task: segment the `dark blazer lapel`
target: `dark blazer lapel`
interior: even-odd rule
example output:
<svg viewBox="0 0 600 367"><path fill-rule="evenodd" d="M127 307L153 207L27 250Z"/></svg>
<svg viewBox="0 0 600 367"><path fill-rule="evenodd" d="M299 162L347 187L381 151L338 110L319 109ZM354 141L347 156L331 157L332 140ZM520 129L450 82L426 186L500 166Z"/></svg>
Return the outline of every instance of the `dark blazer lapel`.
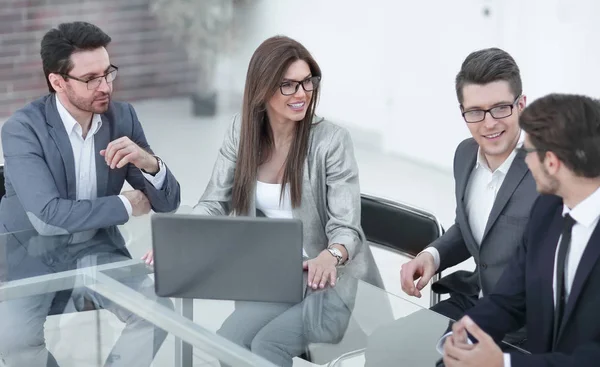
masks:
<svg viewBox="0 0 600 367"><path fill-rule="evenodd" d="M62 158L66 175L67 190L69 199L73 200L76 199L76 180L75 165L73 151L68 134L58 112L56 102L56 98L55 94L52 94L48 97L45 109L46 121L50 128L48 129L50 137L53 139Z"/></svg>
<svg viewBox="0 0 600 367"><path fill-rule="evenodd" d="M528 168L524 160L524 155L520 152L518 152L509 170L497 195L488 219L484 233L482 243L493 225L508 202L514 192L525 176L528 171Z"/></svg>
<svg viewBox="0 0 600 367"><path fill-rule="evenodd" d="M104 157L100 155L100 150L106 149L106 148L110 141L110 129L111 131L109 120L102 114L102 125L94 137L95 152L94 152L96 164L97 186L97 197L103 197L107 195L108 177L110 168L106 163Z"/></svg>
<svg viewBox="0 0 600 367"><path fill-rule="evenodd" d="M563 332L564 328L573 312L583 288L592 270L596 265L600 257L600 225L597 225L583 253L575 274L575 276L567 302L557 340L559 340Z"/></svg>
<svg viewBox="0 0 600 367"><path fill-rule="evenodd" d="M541 327L540 334L549 349L552 345L554 312L555 308L554 299L554 268L556 249L558 245L558 241L562 231L563 222L562 215L562 206L558 206L553 215L553 219L549 225L547 234L545 236L541 233L536 234L544 237L541 251L540 252L540 278L542 279L543 285L540 290L541 297L540 302L541 307L539 311L542 317L539 327Z"/></svg>

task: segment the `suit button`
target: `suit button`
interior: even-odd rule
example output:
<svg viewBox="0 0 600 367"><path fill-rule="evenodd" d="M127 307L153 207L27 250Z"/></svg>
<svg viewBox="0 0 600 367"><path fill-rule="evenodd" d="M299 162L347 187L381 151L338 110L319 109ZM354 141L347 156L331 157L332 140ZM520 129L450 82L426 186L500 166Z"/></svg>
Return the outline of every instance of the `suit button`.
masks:
<svg viewBox="0 0 600 367"><path fill-rule="evenodd" d="M480 264L480 265L482 269L485 269L483 270L487 269L487 264L483 263Z"/></svg>

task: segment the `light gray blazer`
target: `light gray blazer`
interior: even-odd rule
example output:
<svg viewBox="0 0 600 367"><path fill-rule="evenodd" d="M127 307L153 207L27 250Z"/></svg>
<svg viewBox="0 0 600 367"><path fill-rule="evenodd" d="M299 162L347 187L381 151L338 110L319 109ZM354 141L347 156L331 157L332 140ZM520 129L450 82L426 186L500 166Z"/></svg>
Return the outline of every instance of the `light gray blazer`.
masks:
<svg viewBox="0 0 600 367"><path fill-rule="evenodd" d="M483 239L480 245L476 243L470 228L464 199L467 185L476 162L478 146L474 139L470 138L463 141L457 148L454 159L455 192L457 205L455 222L445 234L431 244L440 254L440 272L473 256L476 266L475 272L458 271L445 277L434 285L434 291L451 291L476 297L481 289L486 296L493 288L524 238L524 234L532 206L538 195L534 179L524 160L524 155L519 151L512 163L494 202L484 233Z"/></svg>
<svg viewBox="0 0 600 367"><path fill-rule="evenodd" d="M382 288L382 281L361 227L361 203L358 170L350 134L344 129L328 121L322 119L312 125L307 156L304 166L301 206L293 209L293 217L303 222L303 244L308 256L313 259L330 244L338 243L345 246L349 255L349 261L345 267L345 271L360 279ZM235 115L225 137L213 170L212 176L203 195L194 209L194 213L206 215L230 215L232 192L241 124L241 116ZM256 216L255 196L252 196L249 214Z"/></svg>
<svg viewBox="0 0 600 367"><path fill-rule="evenodd" d="M132 106L126 103L111 102L108 111L102 115L102 126L94 136L96 151L97 200L76 200L76 177L73 152L67 132L57 110L55 94L49 94L29 104L11 116L2 127L1 135L3 150L6 193L0 204L0 233L35 229L42 236L68 236L74 233L100 228L120 251L128 255L124 242L116 226L127 222L128 214L118 195L126 181L134 188L143 191L148 198L155 212L169 212L175 210L180 202L180 185L168 169L164 185L159 191L144 178L140 170L130 164L118 169L109 169L99 151L111 141L121 137L126 136L146 150L152 152Z"/></svg>

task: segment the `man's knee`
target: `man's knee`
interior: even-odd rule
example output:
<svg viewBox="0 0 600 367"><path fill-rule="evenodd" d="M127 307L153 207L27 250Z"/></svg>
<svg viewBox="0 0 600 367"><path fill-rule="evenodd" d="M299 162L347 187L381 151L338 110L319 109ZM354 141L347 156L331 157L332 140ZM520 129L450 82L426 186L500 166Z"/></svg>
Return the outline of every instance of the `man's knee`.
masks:
<svg viewBox="0 0 600 367"><path fill-rule="evenodd" d="M8 323L0 322L0 354L6 357L17 354L26 353L35 353L45 351L46 347L44 335L42 327L37 328L25 323L21 325L14 325L15 323Z"/></svg>
<svg viewBox="0 0 600 367"><path fill-rule="evenodd" d="M289 356L289 358L294 357L290 355L290 348L283 343L267 336L259 333L252 341L250 346L250 350L255 354L263 357L277 355Z"/></svg>

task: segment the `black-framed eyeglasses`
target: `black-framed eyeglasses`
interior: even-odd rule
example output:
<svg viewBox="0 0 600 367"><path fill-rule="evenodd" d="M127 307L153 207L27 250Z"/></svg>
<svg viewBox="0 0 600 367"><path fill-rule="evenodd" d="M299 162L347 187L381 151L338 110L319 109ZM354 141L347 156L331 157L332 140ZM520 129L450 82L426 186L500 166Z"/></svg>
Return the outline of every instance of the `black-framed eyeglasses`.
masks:
<svg viewBox="0 0 600 367"><path fill-rule="evenodd" d="M490 113L491 116L495 119L502 119L511 116L513 112L513 109L518 100L520 99L521 95L519 95L512 104L500 105L494 107L490 109L484 110L472 110L461 113L466 123L475 123L483 121L485 119L486 113Z"/></svg>
<svg viewBox="0 0 600 367"><path fill-rule="evenodd" d="M301 84L303 89L306 92L314 91L319 85L321 77L319 76L313 76L300 81L294 81L290 80L282 82L280 85L280 90L283 95L287 96L295 94L298 90Z"/></svg>
<svg viewBox="0 0 600 367"><path fill-rule="evenodd" d="M528 148L523 145L516 149L517 151L518 152L523 154L526 155L533 152L540 152L544 151L544 150L536 148Z"/></svg>
<svg viewBox="0 0 600 367"><path fill-rule="evenodd" d="M109 85L111 83L116 79L118 71L118 67L111 64L108 70L104 75L85 80L85 79L78 78L67 74L59 74L63 76L63 77L72 79L87 84L87 90L94 90L98 88L102 82L103 77Z"/></svg>

